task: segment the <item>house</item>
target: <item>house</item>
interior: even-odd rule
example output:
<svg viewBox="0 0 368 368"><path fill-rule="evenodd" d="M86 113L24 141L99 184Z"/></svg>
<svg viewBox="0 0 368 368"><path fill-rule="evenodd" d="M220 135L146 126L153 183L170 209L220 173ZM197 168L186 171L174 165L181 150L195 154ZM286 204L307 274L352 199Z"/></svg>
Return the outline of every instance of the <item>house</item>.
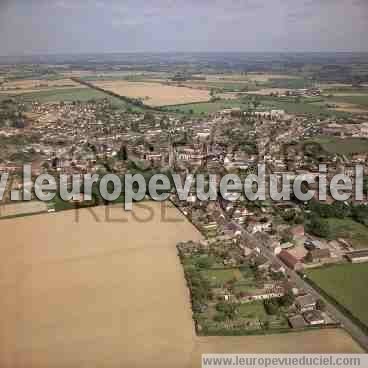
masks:
<svg viewBox="0 0 368 368"><path fill-rule="evenodd" d="M286 242L281 244L280 245L280 246L282 250L286 250L294 247L295 246L294 243L290 242Z"/></svg>
<svg viewBox="0 0 368 368"><path fill-rule="evenodd" d="M248 293L242 298L242 302L260 301L265 300L267 300L284 297L285 293L285 289L282 287L277 285L272 287L254 291L255 292Z"/></svg>
<svg viewBox="0 0 368 368"><path fill-rule="evenodd" d="M289 323L292 328L295 329L299 329L303 328L307 326L307 324L304 319L302 315L299 314L288 318Z"/></svg>
<svg viewBox="0 0 368 368"><path fill-rule="evenodd" d="M268 269L270 265L270 262L265 256L261 255L257 255L253 260L253 264L258 268L256 269L262 270L266 270Z"/></svg>
<svg viewBox="0 0 368 368"><path fill-rule="evenodd" d="M214 236L217 232L218 225L217 223L213 221L214 222L210 222L207 224L203 224L202 226L202 230L206 235L207 237Z"/></svg>
<svg viewBox="0 0 368 368"><path fill-rule="evenodd" d="M361 263L368 262L368 249L363 249L361 250L353 251L346 254L347 259L352 263Z"/></svg>
<svg viewBox="0 0 368 368"><path fill-rule="evenodd" d="M285 268L281 265L275 262L273 262L270 267L270 271L274 273L282 273L284 274L286 272Z"/></svg>
<svg viewBox="0 0 368 368"><path fill-rule="evenodd" d="M252 234L254 234L260 232L267 232L271 231L272 227L272 223L270 222L256 222L254 223L250 223L248 226L247 231L248 231Z"/></svg>
<svg viewBox="0 0 368 368"><path fill-rule="evenodd" d="M287 251L286 250L282 250L278 255L278 256L284 264L285 264L290 268L297 271L301 271L303 269L303 265L300 261Z"/></svg>
<svg viewBox="0 0 368 368"><path fill-rule="evenodd" d="M319 262L324 259L332 257L329 249L327 248L322 248L320 249L316 248L318 249L313 249L309 251L306 257L309 261L314 262Z"/></svg>
<svg viewBox="0 0 368 368"><path fill-rule="evenodd" d="M312 310L307 312L306 312L303 314L304 318L308 323L310 325L318 325L325 324L325 320L321 312L317 310Z"/></svg>
<svg viewBox="0 0 368 368"><path fill-rule="evenodd" d="M300 296L296 298L295 303L297 307L302 313L310 311L315 310L316 306L316 301L312 295L310 294L305 294L307 295Z"/></svg>

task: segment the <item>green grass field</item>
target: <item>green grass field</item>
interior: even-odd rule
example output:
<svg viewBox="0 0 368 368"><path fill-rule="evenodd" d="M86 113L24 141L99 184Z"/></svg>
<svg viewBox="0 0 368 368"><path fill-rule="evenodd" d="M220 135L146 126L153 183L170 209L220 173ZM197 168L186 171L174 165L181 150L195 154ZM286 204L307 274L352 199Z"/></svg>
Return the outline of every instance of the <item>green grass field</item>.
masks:
<svg viewBox="0 0 368 368"><path fill-rule="evenodd" d="M320 144L323 149L327 152L333 154L342 154L347 155L357 153L361 153L368 152L368 139L356 138L345 138L345 139L334 137L322 137L313 139L313 142Z"/></svg>
<svg viewBox="0 0 368 368"><path fill-rule="evenodd" d="M290 98L281 98L266 96L258 96L253 94L240 99L228 100L222 100L214 102L200 103L196 103L184 105L176 105L164 108L168 111L173 111L181 113L198 115L214 113L229 108L239 108L246 111L252 106L252 100L256 99L259 103L256 110L259 111L264 111L274 109L279 109L284 110L288 113L293 114L307 114L313 116L323 116L327 117L334 116L339 117L350 116L351 114L345 112L330 110L325 107L321 102L313 103L316 100L310 99L302 99L299 103Z"/></svg>
<svg viewBox="0 0 368 368"><path fill-rule="evenodd" d="M201 103L196 103L184 105L176 105L164 108L168 111L173 111L188 114L192 113L195 115L214 113L228 108L234 108L239 107L245 110L248 108L248 104L237 100L221 100L221 101Z"/></svg>
<svg viewBox="0 0 368 368"><path fill-rule="evenodd" d="M112 105L118 108L125 108L129 105L120 99L90 88L72 88L68 89L58 89L45 91L26 93L17 96L14 98L20 99L25 102L38 101L42 103L46 103L61 102L61 101L68 102L78 101L85 102L93 99L97 100L106 98L111 101ZM10 94L6 96L9 98Z"/></svg>
<svg viewBox="0 0 368 368"><path fill-rule="evenodd" d="M234 285L234 292L237 293L243 292L244 293L249 293L254 292L259 289L255 286L255 281L253 280L254 281L244 282L239 282Z"/></svg>
<svg viewBox="0 0 368 368"><path fill-rule="evenodd" d="M268 318L267 314L265 310L264 305L262 301L255 301L257 302L248 303L240 305L237 310L238 310L239 316L243 318L256 318L262 321L266 321Z"/></svg>
<svg viewBox="0 0 368 368"><path fill-rule="evenodd" d="M333 101L345 103L353 104L357 106L359 108L368 108L368 92L367 95L346 96L335 96L330 98L332 102Z"/></svg>
<svg viewBox="0 0 368 368"><path fill-rule="evenodd" d="M359 88L346 85L346 86L335 88L337 87L325 88L324 90L324 94L346 93L357 93L362 94L360 93L368 94L368 88L366 87L359 87Z"/></svg>
<svg viewBox="0 0 368 368"><path fill-rule="evenodd" d="M271 79L267 82L263 84L265 87L272 88L277 88L296 89L303 89L308 88L313 86L313 83L305 79L301 78L278 78L274 79Z"/></svg>
<svg viewBox="0 0 368 368"><path fill-rule="evenodd" d="M205 85L210 89L216 89L221 90L225 92L235 92L248 91L257 90L257 87L252 83L245 81L232 82L222 81L201 81L197 84L201 86ZM196 81L192 82L194 86L196 85Z"/></svg>
<svg viewBox="0 0 368 368"><path fill-rule="evenodd" d="M353 220L348 218L342 219L330 218L332 219L328 219L328 224L330 228L331 233L334 234L334 238L342 238L349 239L352 243L353 247L357 249L368 248L368 227Z"/></svg>
<svg viewBox="0 0 368 368"><path fill-rule="evenodd" d="M368 282L368 264L346 264L344 265L336 265L307 271L307 276L327 293L347 309L362 322L368 325L368 290L367 286Z"/></svg>
<svg viewBox="0 0 368 368"><path fill-rule="evenodd" d="M210 269L208 270L202 271L205 277L214 285L219 285L221 286L232 280L240 280L242 277L242 275L238 269L220 269L218 270L214 269Z"/></svg>

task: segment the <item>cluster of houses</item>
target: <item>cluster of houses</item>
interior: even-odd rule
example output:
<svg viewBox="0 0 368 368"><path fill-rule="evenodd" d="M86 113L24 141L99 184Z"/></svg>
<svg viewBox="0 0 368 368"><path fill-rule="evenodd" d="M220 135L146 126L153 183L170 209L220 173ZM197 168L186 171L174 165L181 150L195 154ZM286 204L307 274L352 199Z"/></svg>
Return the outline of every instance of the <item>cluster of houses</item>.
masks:
<svg viewBox="0 0 368 368"><path fill-rule="evenodd" d="M315 298L310 294L304 294L296 297L295 301L295 305L296 309L295 313L287 318L289 322L291 327L295 329L302 329L308 326L316 326L323 325L330 321L330 317L329 317L322 311L317 308L317 302Z"/></svg>

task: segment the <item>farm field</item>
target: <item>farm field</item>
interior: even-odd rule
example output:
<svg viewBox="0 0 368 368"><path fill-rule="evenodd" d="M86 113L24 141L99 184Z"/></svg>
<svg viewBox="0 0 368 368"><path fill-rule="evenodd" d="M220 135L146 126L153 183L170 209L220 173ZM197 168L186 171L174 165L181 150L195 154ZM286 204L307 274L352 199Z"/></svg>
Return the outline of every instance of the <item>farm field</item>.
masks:
<svg viewBox="0 0 368 368"><path fill-rule="evenodd" d="M336 154L334 153L347 155L355 153L361 153L368 152L368 139L358 138L343 138L345 139L334 137L322 137L318 138L314 138L312 141L317 143L321 145L324 150L329 153Z"/></svg>
<svg viewBox="0 0 368 368"><path fill-rule="evenodd" d="M284 74L263 73L248 73L247 76L248 79L252 81L261 82L267 82L274 79L294 79L298 77Z"/></svg>
<svg viewBox="0 0 368 368"><path fill-rule="evenodd" d="M103 206L92 209L101 222L96 222L89 210L79 210L79 221L73 211L0 221L0 226L3 237L1 244L1 255L0 288L3 296L0 302L0 367L26 366L31 367L71 367L90 366L119 367L124 366L141 367L148 364L155 367L171 367L178 362L187 363L195 338L188 293L175 245L180 240L198 240L202 237L172 206L166 210L166 222L161 220L160 203L135 206L135 213L123 213L120 206L111 208L107 217ZM151 213L152 221L142 223Z"/></svg>
<svg viewBox="0 0 368 368"><path fill-rule="evenodd" d="M224 353L233 354L239 353L260 354L264 353L275 354L288 354L293 353L298 354L327 353L339 353L347 351L354 353L363 353L359 346L351 339L347 333L339 329L332 329L328 330L319 330L300 333L290 333L282 335L255 336L249 337L204 337L199 340L195 346L189 367L192 368L200 368L199 362L203 353L224 354Z"/></svg>
<svg viewBox="0 0 368 368"><path fill-rule="evenodd" d="M279 95L285 94L288 89L284 88L262 88L256 91L246 92L247 94L251 94L263 96L268 96L272 93L281 94Z"/></svg>
<svg viewBox="0 0 368 368"><path fill-rule="evenodd" d="M193 102L197 102L208 101L210 98L209 91L191 88L166 85L154 82L141 82L119 81L106 81L100 82L93 82L94 85L105 90L111 91L122 96L133 98L140 99L146 104L152 106L160 106L182 104Z"/></svg>
<svg viewBox="0 0 368 368"><path fill-rule="evenodd" d="M0 218L16 216L23 215L31 214L35 213L46 212L48 208L46 203L45 202L37 201L32 201L28 202L14 203L10 204L0 205Z"/></svg>
<svg viewBox="0 0 368 368"><path fill-rule="evenodd" d="M20 367L118 367L157 367L200 368L200 354L209 352L282 353L362 352L360 348L344 331L337 329L280 335L247 337L224 337L204 338L195 336L190 307L189 294L176 248L177 241L198 240L202 237L182 216L175 208L168 206L165 211L167 220L162 222L161 203L146 203L134 206L134 213L124 213L119 206L108 208L100 207L89 210L71 211L0 221L2 240L0 249L2 262L0 270L0 288L2 296L0 300L0 366L5 368Z"/></svg>
<svg viewBox="0 0 368 368"><path fill-rule="evenodd" d="M294 79L297 77L284 74L270 73L257 73L252 72L248 73L238 73L216 74L195 74L194 77L198 77L203 78L207 81L212 82L220 81L249 82L266 82L272 79Z"/></svg>
<svg viewBox="0 0 368 368"><path fill-rule="evenodd" d="M13 94L20 94L28 92L47 91L58 89L62 89L81 88L79 84L75 82L70 79L65 78L65 79L48 80L28 79L20 80L5 82L0 86L0 94L6 94L10 93Z"/></svg>
<svg viewBox="0 0 368 368"><path fill-rule="evenodd" d="M345 111L353 113L368 113L368 90L362 87L360 88L355 88L351 87L343 87L335 88L328 90L324 90L325 98L325 103L335 105L334 109L338 111Z"/></svg>
<svg viewBox="0 0 368 368"><path fill-rule="evenodd" d="M175 111L180 113L197 115L214 113L224 109L229 108L238 107L246 109L249 106L243 102L233 99L235 100L223 100L214 102L196 103L184 105L180 106L181 105L172 106L165 108L169 111Z"/></svg>
<svg viewBox="0 0 368 368"><path fill-rule="evenodd" d="M222 92L240 92L257 91L256 93L261 95L268 94L272 92L278 92L282 93L290 89L295 89L308 87L310 84L303 79L287 75L269 74L253 74L249 73L244 75L203 75L199 76L206 79L198 80L195 79L182 82L181 84L193 88L212 89L219 90ZM258 92L259 89L262 92Z"/></svg>
<svg viewBox="0 0 368 368"><path fill-rule="evenodd" d="M108 99L115 107L120 108L125 108L130 105L116 97L111 96L107 94L88 87L83 87L79 88L61 89L56 89L26 93L20 94L16 97L25 102L38 101L42 103L57 103L62 101L67 102L79 101L84 102L94 99ZM6 98L12 97L12 94L8 94ZM131 107L134 109L137 107ZM0 97L2 96L0 93Z"/></svg>
<svg viewBox="0 0 368 368"><path fill-rule="evenodd" d="M196 103L184 105L168 106L167 110L179 112L186 114L191 114L198 115L214 113L229 108L240 108L246 112L252 105L252 100L255 99L259 102L258 111L263 111L273 109L281 109L290 114L306 114L314 116L348 116L349 113L340 111L330 110L318 104L303 100L299 103L294 102L287 98L283 99L267 96L260 96L255 94L255 92L251 92L250 94L246 94L243 98L222 100L204 103Z"/></svg>
<svg viewBox="0 0 368 368"><path fill-rule="evenodd" d="M330 101L328 102L336 104L340 110L344 109L347 111L349 110L364 111L368 112L368 94L336 94L328 100Z"/></svg>
<svg viewBox="0 0 368 368"><path fill-rule="evenodd" d="M313 83L309 81L302 78L296 78L289 77L285 78L273 78L268 80L267 82L263 83L263 85L268 87L271 88L276 88L297 89L303 89L313 87Z"/></svg>
<svg viewBox="0 0 368 368"><path fill-rule="evenodd" d="M367 310L368 300L368 292L366 287L368 280L368 269L366 264L346 264L342 265L337 265L310 270L307 271L307 276L328 294L345 307L356 317L361 320L364 324L368 325L368 314Z"/></svg>
<svg viewBox="0 0 368 368"><path fill-rule="evenodd" d="M129 78L135 79L135 78L139 79L146 78L155 78L160 79L165 78L169 75L167 73L150 71L148 72L131 70L125 71L106 71L100 72L89 70L74 70L63 73L64 77L69 77L67 78L74 77L81 78L84 80L118 80Z"/></svg>
<svg viewBox="0 0 368 368"><path fill-rule="evenodd" d="M190 88L206 90L214 90L221 93L228 92L245 92L251 90L258 90L254 85L247 83L249 82L237 81L198 81L194 80L180 83L180 85ZM174 84L178 85L177 83Z"/></svg>
<svg viewBox="0 0 368 368"><path fill-rule="evenodd" d="M335 111L351 113L358 114L366 114L368 113L368 109L357 107L359 106L349 103L341 102L337 102L335 101L332 103L335 103L337 107L334 108Z"/></svg>

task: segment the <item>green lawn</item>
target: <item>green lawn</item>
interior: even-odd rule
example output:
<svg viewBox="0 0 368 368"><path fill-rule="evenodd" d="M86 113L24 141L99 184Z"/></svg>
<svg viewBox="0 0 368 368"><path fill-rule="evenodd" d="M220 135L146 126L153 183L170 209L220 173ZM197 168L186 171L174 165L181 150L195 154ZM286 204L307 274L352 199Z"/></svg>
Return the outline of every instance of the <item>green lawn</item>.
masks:
<svg viewBox="0 0 368 368"><path fill-rule="evenodd" d="M368 139L358 138L345 138L345 139L334 137L321 137L313 139L313 142L319 143L326 152L333 154L344 154L346 155L356 153L361 153L368 152Z"/></svg>
<svg viewBox="0 0 368 368"><path fill-rule="evenodd" d="M202 271L204 275L212 284L217 285L223 285L228 282L235 279L238 280L242 278L242 276L239 270L237 269L220 269L218 270L214 269L210 269L208 270Z"/></svg>
<svg viewBox="0 0 368 368"><path fill-rule="evenodd" d="M307 276L327 293L351 312L356 317L368 326L368 290L367 286L368 282L368 264L346 264L344 265L336 265L307 271Z"/></svg>
<svg viewBox="0 0 368 368"><path fill-rule="evenodd" d="M327 220L331 231L335 238L343 238L348 239L353 243L354 248L359 249L364 248L368 248L368 227L353 220L348 218L342 219L331 218Z"/></svg>
<svg viewBox="0 0 368 368"><path fill-rule="evenodd" d="M249 293L257 291L258 289L256 285L254 280L250 280L248 281L240 282L235 284L234 287L234 292L237 293L243 292L244 293Z"/></svg>
<svg viewBox="0 0 368 368"><path fill-rule="evenodd" d="M240 306L237 309L240 317L245 318L253 319L255 318L264 321L268 319L268 316L265 310L264 305L262 301L257 301L255 302L238 305Z"/></svg>

